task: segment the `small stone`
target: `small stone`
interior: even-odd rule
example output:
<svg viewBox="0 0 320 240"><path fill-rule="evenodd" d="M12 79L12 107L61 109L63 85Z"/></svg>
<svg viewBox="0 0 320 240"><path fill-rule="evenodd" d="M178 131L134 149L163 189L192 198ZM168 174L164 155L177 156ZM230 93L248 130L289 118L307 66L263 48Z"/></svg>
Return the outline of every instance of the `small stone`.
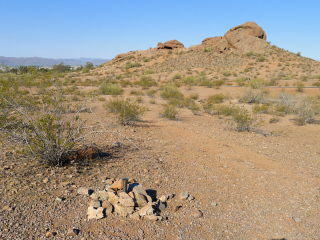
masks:
<svg viewBox="0 0 320 240"><path fill-rule="evenodd" d="M77 193L80 195L87 195L88 196L92 194L93 192L93 190L88 188L80 187L79 189L78 187Z"/></svg>
<svg viewBox="0 0 320 240"><path fill-rule="evenodd" d="M301 221L301 218L293 217L293 220L298 223L302 222Z"/></svg>
<svg viewBox="0 0 320 240"><path fill-rule="evenodd" d="M105 210L105 214L108 215L110 215L113 211L113 206L110 202L106 201L105 200L102 204L102 206Z"/></svg>
<svg viewBox="0 0 320 240"><path fill-rule="evenodd" d="M69 229L67 235L70 236L75 236L79 234L80 230L76 229Z"/></svg>
<svg viewBox="0 0 320 240"><path fill-rule="evenodd" d="M56 232L54 232L48 231L47 233L46 231L46 236L47 238L54 237L56 234Z"/></svg>
<svg viewBox="0 0 320 240"><path fill-rule="evenodd" d="M191 195L189 195L187 199L190 201L196 199Z"/></svg>
<svg viewBox="0 0 320 240"><path fill-rule="evenodd" d="M74 176L70 174L71 175L66 175L67 178L72 178Z"/></svg>
<svg viewBox="0 0 320 240"><path fill-rule="evenodd" d="M9 212L13 210L13 208L8 205L5 206L1 209Z"/></svg>
<svg viewBox="0 0 320 240"><path fill-rule="evenodd" d="M166 203L165 203L160 200L159 199L156 203L156 208L160 210L160 211L164 211L166 208Z"/></svg>
<svg viewBox="0 0 320 240"><path fill-rule="evenodd" d="M164 221L166 219L162 216L157 216L159 222L160 221Z"/></svg>
<svg viewBox="0 0 320 240"><path fill-rule="evenodd" d="M61 186L65 187L71 185L71 182L67 181L63 182L61 182Z"/></svg>
<svg viewBox="0 0 320 240"><path fill-rule="evenodd" d="M185 192L182 192L180 195L180 199L182 200L186 200L188 198L189 194Z"/></svg>
<svg viewBox="0 0 320 240"><path fill-rule="evenodd" d="M123 180L121 180L123 179L119 180L113 183L113 185L109 188L111 188L117 191L118 190L122 190L123 188Z"/></svg>
<svg viewBox="0 0 320 240"><path fill-rule="evenodd" d="M97 209L97 208L101 207L101 202L97 200L91 200L89 204L89 206L90 206Z"/></svg>
<svg viewBox="0 0 320 240"><path fill-rule="evenodd" d="M140 216L151 215L153 214L154 210L152 205L149 204L139 210L139 214Z"/></svg>
<svg viewBox="0 0 320 240"><path fill-rule="evenodd" d="M173 209L173 212L177 212L179 210L180 206L176 205Z"/></svg>
<svg viewBox="0 0 320 240"><path fill-rule="evenodd" d="M140 220L140 216L138 212L136 212L132 214L131 213L130 218L131 218L135 220Z"/></svg>
<svg viewBox="0 0 320 240"><path fill-rule="evenodd" d="M107 185L112 185L113 184L113 180L109 179L106 179L105 182Z"/></svg>
<svg viewBox="0 0 320 240"><path fill-rule="evenodd" d="M132 191L136 194L137 193L141 194L145 196L147 198L148 202L152 202L152 199L142 187L143 186L139 184L135 186L134 186Z"/></svg>
<svg viewBox="0 0 320 240"><path fill-rule="evenodd" d="M128 183L135 183L136 182L135 179L131 178L129 178Z"/></svg>
<svg viewBox="0 0 320 240"><path fill-rule="evenodd" d="M90 206L89 205L87 213L88 215L88 219L100 219L104 217L104 212L103 214L104 208L100 207L96 209L94 207Z"/></svg>
<svg viewBox="0 0 320 240"><path fill-rule="evenodd" d="M64 201L66 199L63 197L56 197L56 199L55 200L59 202Z"/></svg>
<svg viewBox="0 0 320 240"><path fill-rule="evenodd" d="M203 214L200 210L196 209L195 209L191 212L191 216L195 218L199 218L203 216Z"/></svg>
<svg viewBox="0 0 320 240"><path fill-rule="evenodd" d="M217 206L218 204L214 202L212 202L211 205L213 206Z"/></svg>
<svg viewBox="0 0 320 240"><path fill-rule="evenodd" d="M118 213L123 216L126 216L133 213L134 209L133 207L129 207L123 206L119 204L115 204L114 207L115 212Z"/></svg>
<svg viewBox="0 0 320 240"><path fill-rule="evenodd" d="M92 199L97 200L104 201L109 199L109 193L105 191L96 191L98 192L94 192L91 196Z"/></svg>
<svg viewBox="0 0 320 240"><path fill-rule="evenodd" d="M148 202L145 196L141 194L137 193L135 194L136 204L136 205L141 208L142 207L146 206L148 203Z"/></svg>
<svg viewBox="0 0 320 240"><path fill-rule="evenodd" d="M115 147L121 147L123 144L120 142L117 141L111 144L113 145L110 146Z"/></svg>
<svg viewBox="0 0 320 240"><path fill-rule="evenodd" d="M135 195L134 192L130 191L132 192L129 192L128 194L131 198L135 199Z"/></svg>
<svg viewBox="0 0 320 240"><path fill-rule="evenodd" d="M166 202L168 200L168 196L162 195L164 196L162 196L159 198L161 202Z"/></svg>
<svg viewBox="0 0 320 240"><path fill-rule="evenodd" d="M119 197L116 195L115 195L111 197L109 201L112 205L114 205L118 203L119 201Z"/></svg>
<svg viewBox="0 0 320 240"><path fill-rule="evenodd" d="M104 208L101 207L97 209L96 215L96 219L100 219L104 217Z"/></svg>
<svg viewBox="0 0 320 240"><path fill-rule="evenodd" d="M126 193L125 192L121 192L119 195L119 201L120 205L128 207L134 207L135 204L133 199Z"/></svg>
<svg viewBox="0 0 320 240"><path fill-rule="evenodd" d="M46 177L43 181L43 183L48 183L49 181L48 177L47 179Z"/></svg>
<svg viewBox="0 0 320 240"><path fill-rule="evenodd" d="M155 215L145 215L144 218L145 219L153 221L157 221L158 219L159 218Z"/></svg>

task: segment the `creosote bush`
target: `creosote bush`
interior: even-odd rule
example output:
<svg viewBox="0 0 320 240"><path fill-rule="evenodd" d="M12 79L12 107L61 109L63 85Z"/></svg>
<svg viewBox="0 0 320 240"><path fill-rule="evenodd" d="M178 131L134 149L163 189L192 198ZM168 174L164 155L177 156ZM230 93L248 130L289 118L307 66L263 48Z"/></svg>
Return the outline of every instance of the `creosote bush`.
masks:
<svg viewBox="0 0 320 240"><path fill-rule="evenodd" d="M27 156L35 158L41 162L52 166L63 165L66 161L69 153L76 143L83 139L88 132L84 126L84 122L81 116L81 114L86 107L84 102L77 106L70 105L67 100L60 82L47 80L37 83L38 93L35 93L34 89L21 85L22 84L18 79L13 79L9 82L1 78L0 91L0 106L1 110L0 117L0 133L3 139L10 143L16 143L21 144L23 153ZM20 86L28 90L29 94L21 94L19 90Z"/></svg>
<svg viewBox="0 0 320 240"><path fill-rule="evenodd" d="M104 106L109 113L112 113L116 115L118 120L120 124L126 125L129 124L133 124L138 121L140 121L141 117L145 112L147 110L146 108L130 98L125 99L120 97L116 97L109 100L108 99L104 105Z"/></svg>
<svg viewBox="0 0 320 240"><path fill-rule="evenodd" d="M121 95L123 93L123 89L119 86L114 84L110 84L110 83L105 82L101 84L99 89L99 93L103 95Z"/></svg>
<svg viewBox="0 0 320 240"><path fill-rule="evenodd" d="M164 118L167 118L171 120L179 120L178 115L179 112L175 105L169 104L165 104L160 111L160 116Z"/></svg>

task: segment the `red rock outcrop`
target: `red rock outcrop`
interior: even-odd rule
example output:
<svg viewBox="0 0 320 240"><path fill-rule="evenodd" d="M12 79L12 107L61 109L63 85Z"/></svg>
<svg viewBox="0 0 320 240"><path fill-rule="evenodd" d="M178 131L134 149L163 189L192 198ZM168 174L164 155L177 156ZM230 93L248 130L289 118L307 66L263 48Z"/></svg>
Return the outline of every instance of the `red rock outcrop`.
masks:
<svg viewBox="0 0 320 240"><path fill-rule="evenodd" d="M227 37L231 34L234 33L241 33L241 34L253 36L261 39L266 40L267 38L265 31L256 23L254 22L247 22L243 24L232 28L228 31L226 32L224 36Z"/></svg>
<svg viewBox="0 0 320 240"><path fill-rule="evenodd" d="M184 48L184 45L180 42L176 40L172 40L168 41L164 43L159 42L157 48L158 49L171 49L180 48Z"/></svg>

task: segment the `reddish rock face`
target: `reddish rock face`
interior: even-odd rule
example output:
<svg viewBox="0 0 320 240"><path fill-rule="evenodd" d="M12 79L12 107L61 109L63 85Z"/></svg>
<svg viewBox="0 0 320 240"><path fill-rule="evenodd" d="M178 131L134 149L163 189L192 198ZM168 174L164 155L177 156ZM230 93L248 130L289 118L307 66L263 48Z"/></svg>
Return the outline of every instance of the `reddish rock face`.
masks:
<svg viewBox="0 0 320 240"><path fill-rule="evenodd" d="M269 45L266 41L267 36L266 35L265 31L257 24L253 22L247 22L243 24L232 28L228 31L225 33L224 37L227 41L229 47L232 48L239 50L242 52L247 52L251 51L256 53L263 54L269 46Z"/></svg>
<svg viewBox="0 0 320 240"><path fill-rule="evenodd" d="M218 37L213 37L205 38L202 42L203 45L217 45L217 43L223 38L220 36L216 36Z"/></svg>
<svg viewBox="0 0 320 240"><path fill-rule="evenodd" d="M158 49L171 49L180 48L184 48L184 45L180 42L176 40L172 40L168 41L164 43L159 42L157 48Z"/></svg>
<svg viewBox="0 0 320 240"><path fill-rule="evenodd" d="M265 31L257 24L254 22L247 22L243 24L232 28L228 31L226 33L224 36L228 38L228 34L229 35L232 33L241 33L241 34L253 36L261 39L266 40L267 38Z"/></svg>

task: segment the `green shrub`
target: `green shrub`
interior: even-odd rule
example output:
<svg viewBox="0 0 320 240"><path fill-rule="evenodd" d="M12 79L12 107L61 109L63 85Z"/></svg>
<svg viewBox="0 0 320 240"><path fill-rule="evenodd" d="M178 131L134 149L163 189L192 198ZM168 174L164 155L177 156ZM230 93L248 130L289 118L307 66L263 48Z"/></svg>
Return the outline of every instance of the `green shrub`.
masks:
<svg viewBox="0 0 320 240"><path fill-rule="evenodd" d="M224 70L222 73L224 76L228 77L232 74L227 70Z"/></svg>
<svg viewBox="0 0 320 240"><path fill-rule="evenodd" d="M139 80L139 81L134 82L135 85L139 85L140 86L144 89L146 89L153 86L157 86L157 84L155 80L153 80L151 76L148 76L142 75Z"/></svg>
<svg viewBox="0 0 320 240"><path fill-rule="evenodd" d="M256 116L249 113L247 109L238 107L237 111L232 112L232 118L234 122L233 126L237 132L238 131L241 132L246 131L250 131L255 127L257 126L256 122L258 120Z"/></svg>
<svg viewBox="0 0 320 240"><path fill-rule="evenodd" d="M259 62L264 62L266 58L265 56L261 55L260 55L257 60Z"/></svg>
<svg viewBox="0 0 320 240"><path fill-rule="evenodd" d="M125 65L125 69L129 69L135 67L139 67L142 65L140 63L136 62L132 63L131 61L127 61Z"/></svg>
<svg viewBox="0 0 320 240"><path fill-rule="evenodd" d="M265 103L266 101L266 97L267 93L264 88L256 89L249 88L244 90L244 94L239 98L239 102L252 103Z"/></svg>
<svg viewBox="0 0 320 240"><path fill-rule="evenodd" d="M183 98L183 95L177 87L170 85L165 85L163 86L162 87L162 91L161 89L160 96L164 99L170 99L174 98L176 99Z"/></svg>
<svg viewBox="0 0 320 240"><path fill-rule="evenodd" d="M179 119L178 116L179 111L178 110L176 107L176 106L169 104L164 104L160 112L160 116L164 118L167 118L171 120L177 120Z"/></svg>
<svg viewBox="0 0 320 240"><path fill-rule="evenodd" d="M177 73L173 76L172 80L173 79L174 80L181 79L182 78L181 74Z"/></svg>
<svg viewBox="0 0 320 240"><path fill-rule="evenodd" d="M149 69L145 70L145 72L146 75L150 74L154 74L156 72L152 69Z"/></svg>
<svg viewBox="0 0 320 240"><path fill-rule="evenodd" d="M302 82L298 82L297 85L297 91L299 92L303 92L303 90L305 86Z"/></svg>
<svg viewBox="0 0 320 240"><path fill-rule="evenodd" d="M21 144L24 154L38 160L42 163L54 166L60 166L66 163L68 158L69 153L76 143L83 139L87 133L82 118L81 113L85 107L84 103L79 107L74 107L67 102L66 95L60 83L56 82L43 82L38 84L39 95L35 95L29 94L21 95L18 90L17 86L21 84L14 80L9 83L5 81L1 81L0 90L0 132L3 139L8 142L15 144ZM23 87L28 89L28 85Z"/></svg>
<svg viewBox="0 0 320 240"><path fill-rule="evenodd" d="M280 118L276 116L273 116L273 117L269 119L269 123L276 123L280 121Z"/></svg>
<svg viewBox="0 0 320 240"><path fill-rule="evenodd" d="M256 104L253 108L253 113L269 113L269 106L264 104L258 105L260 104Z"/></svg>
<svg viewBox="0 0 320 240"><path fill-rule="evenodd" d="M91 71L87 68L83 68L82 71L82 73L89 73Z"/></svg>
<svg viewBox="0 0 320 240"><path fill-rule="evenodd" d="M261 79L253 79L249 82L249 86L254 89L258 89L263 87L267 85L266 84L265 80Z"/></svg>
<svg viewBox="0 0 320 240"><path fill-rule="evenodd" d="M145 58L144 57L143 62L149 62L151 60L149 58Z"/></svg>
<svg viewBox="0 0 320 240"><path fill-rule="evenodd" d="M103 95L121 95L123 93L123 89L120 86L108 83L104 82L106 83L101 84L100 88L99 89L99 93Z"/></svg>
<svg viewBox="0 0 320 240"><path fill-rule="evenodd" d="M320 87L320 81L313 83L312 86L319 87Z"/></svg>
<svg viewBox="0 0 320 240"><path fill-rule="evenodd" d="M246 78L242 77L238 78L237 78L234 80L237 85L240 86L244 86L247 80Z"/></svg>
<svg viewBox="0 0 320 240"><path fill-rule="evenodd" d="M146 108L142 106L138 103L129 98L125 99L118 97L108 100L104 105L104 106L109 113L112 113L116 115L119 122L120 123L124 125L129 124L133 124L138 121L140 121L140 117L145 113L146 109Z"/></svg>

